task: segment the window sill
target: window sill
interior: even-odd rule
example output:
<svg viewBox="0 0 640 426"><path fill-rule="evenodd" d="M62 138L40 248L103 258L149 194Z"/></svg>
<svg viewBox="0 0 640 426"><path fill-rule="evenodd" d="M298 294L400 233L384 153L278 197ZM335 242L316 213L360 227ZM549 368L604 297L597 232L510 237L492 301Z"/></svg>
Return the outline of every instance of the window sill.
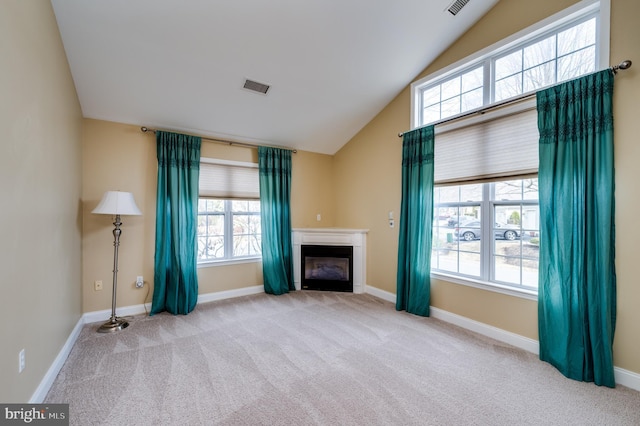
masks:
<svg viewBox="0 0 640 426"><path fill-rule="evenodd" d="M535 301L537 302L538 298L538 294L536 290L531 290L492 283L488 283L483 281L460 277L437 272L432 272L431 275L432 278L438 279L458 284L481 289L494 292L522 298Z"/></svg>
<svg viewBox="0 0 640 426"><path fill-rule="evenodd" d="M197 265L197 269L204 268L233 265L236 264L253 263L257 263L262 261L262 257L245 257L247 258L242 258L224 259L208 261L198 262Z"/></svg>

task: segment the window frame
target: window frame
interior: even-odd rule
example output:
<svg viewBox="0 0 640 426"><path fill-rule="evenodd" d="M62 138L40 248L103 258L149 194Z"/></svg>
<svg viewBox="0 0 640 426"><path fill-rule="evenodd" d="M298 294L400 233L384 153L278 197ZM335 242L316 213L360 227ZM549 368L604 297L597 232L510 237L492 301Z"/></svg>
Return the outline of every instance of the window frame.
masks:
<svg viewBox="0 0 640 426"><path fill-rule="evenodd" d="M481 66L484 68L483 106L434 121L449 120L484 109L494 104L494 68L495 60L533 44L553 34L559 33L592 17L596 17L595 63L595 71L609 67L609 50L610 0L584 0L574 5L514 34L452 64L434 73L428 75L416 81L411 84L411 129L430 124L422 122L423 111L422 104L422 94L424 90L436 86ZM501 99L500 103L536 92L532 90L510 98Z"/></svg>
<svg viewBox="0 0 640 426"><path fill-rule="evenodd" d="M224 211L219 213L210 213L216 215L221 215L224 217L223 238L225 257L221 258L201 260L197 258L197 268L246 263L262 262L262 255L233 256L234 230L233 226L234 213L232 207L232 201L248 201L259 202L259 198L255 198L252 196L247 197L246 187L237 187L242 193L236 193L232 188L230 192L225 192L218 195L205 193L206 195L199 194L198 202L205 200L219 200L224 202ZM206 158L202 157L200 163L223 167L254 169L257 177L258 169L257 163L226 160L214 158ZM253 216L257 216L259 221L261 220L260 212L250 211L252 212L235 212L236 215L248 214ZM204 191L210 191L210 188L205 188ZM200 216L200 210L198 206L198 216ZM258 188L256 194L260 193Z"/></svg>
<svg viewBox="0 0 640 426"><path fill-rule="evenodd" d="M203 200L214 199L219 200L224 202L224 211L220 213L211 213L209 214L223 216L224 220L223 233L224 231L223 240L225 257L221 258L201 260L197 259L197 268L244 263L262 262L262 257L261 252L259 255L237 256L233 256L233 245L235 236L233 232L233 222L234 214L257 216L260 218L260 212L233 212L232 205L232 201L260 201L253 199L228 199L205 197L199 197L199 201ZM200 211L198 208L198 216L200 216Z"/></svg>
<svg viewBox="0 0 640 426"><path fill-rule="evenodd" d="M442 131L452 130L463 126L482 122L507 113L511 110L517 112L535 106L535 99L528 99L515 105L508 104L510 100L519 99L535 92L523 93L515 97L494 102L494 61L498 58L537 42L543 39L594 17L596 18L595 53L595 70L609 68L610 0L583 0L477 52L420 79L411 84L411 120L411 130L429 124L423 122L422 96L423 90L434 86L461 75L482 65L484 71L483 80L483 106L435 121L436 125L435 131L436 135ZM442 279L453 283L532 300L537 300L537 291L460 275L454 275L431 269L431 278ZM490 199L483 198L482 211L483 231L488 228L492 237L494 231L491 225L494 213L494 205ZM486 109L492 105L507 103L496 111L490 110L481 115L473 113ZM489 259L492 263L493 251L486 251L483 246L483 251ZM483 238L483 244L488 245L492 244L494 238ZM512 175L499 180L511 180L520 178ZM455 119L466 116L464 123ZM436 124L442 120L447 120L446 124ZM467 184L473 182L465 181L457 184ZM554 60L558 61L556 53Z"/></svg>
<svg viewBox="0 0 640 426"><path fill-rule="evenodd" d="M435 269L432 262L430 274L432 278L441 279L451 282L524 298L532 300L537 300L538 291L521 285L495 281L495 269L494 258L496 257L494 229L492 224L496 222L495 211L496 206L512 205L529 206L539 206L539 199L501 200L494 199L494 188L493 184L508 181L534 178L530 175L516 179L508 178L487 182L475 182L481 184L482 199L466 201L434 203L434 215L438 208L457 208L479 206L481 224L480 229L483 236L489 235L489 238L480 238L480 271L479 276L468 275L463 273ZM461 253L466 252L471 253L475 252L461 250L459 243L456 252ZM460 185L475 184L472 182L461 182ZM522 247L522 235L517 239ZM437 185L437 187L452 186L445 184ZM432 252L437 250L432 247Z"/></svg>
<svg viewBox="0 0 640 426"><path fill-rule="evenodd" d="M260 254L235 256L232 254L234 250L235 238L237 236L249 236L254 234L235 234L234 229L234 220L236 216L250 216L257 217L261 232L261 211L234 211L232 207L233 202L257 202L259 207L259 200L251 199L229 199L225 201L225 253L231 253L231 256L225 259L233 260L262 258L260 246ZM226 222L227 214L229 215L230 220ZM261 242L262 233L254 235L260 235L260 240ZM230 238L226 238L228 234Z"/></svg>

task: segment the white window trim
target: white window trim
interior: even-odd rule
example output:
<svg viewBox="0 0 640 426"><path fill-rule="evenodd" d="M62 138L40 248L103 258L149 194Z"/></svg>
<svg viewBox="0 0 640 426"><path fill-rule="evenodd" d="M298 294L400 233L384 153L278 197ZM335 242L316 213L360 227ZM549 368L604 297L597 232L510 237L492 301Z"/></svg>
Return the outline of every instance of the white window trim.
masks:
<svg viewBox="0 0 640 426"><path fill-rule="evenodd" d="M197 267L203 266L207 267L225 265L239 263L249 263L258 261L262 261L262 254L254 255L230 257L221 258L217 259L197 260ZM233 211L230 207L230 199L223 199L225 208L223 214L225 219L224 242L224 249L225 253L233 253L233 220L226 220L229 218L233 218ZM232 238L227 238L228 235Z"/></svg>
<svg viewBox="0 0 640 426"><path fill-rule="evenodd" d="M462 277L441 272L431 272L430 276L433 279L438 279L457 284L476 288L525 299L537 301L538 299L538 292L497 283L490 283L478 279Z"/></svg>
<svg viewBox="0 0 640 426"><path fill-rule="evenodd" d="M198 269L202 268L206 268L224 266L232 265L236 264L257 263L262 263L262 256L254 256L252 257L247 257L228 259L209 260L205 261L200 261L196 264Z"/></svg>
<svg viewBox="0 0 640 426"><path fill-rule="evenodd" d="M420 116L422 112L419 106L418 94L421 88L459 73L466 69L478 65L482 61L506 51L525 41L562 26L581 17L599 10L599 24L596 30L596 40L598 56L596 58L596 70L609 67L610 0L583 0L516 33L481 50L420 79L411 84L411 104L410 129L421 126ZM488 104L474 110L466 111L460 115L466 115L491 106ZM455 119L456 116L445 117L446 120ZM484 74L486 80L488 72Z"/></svg>

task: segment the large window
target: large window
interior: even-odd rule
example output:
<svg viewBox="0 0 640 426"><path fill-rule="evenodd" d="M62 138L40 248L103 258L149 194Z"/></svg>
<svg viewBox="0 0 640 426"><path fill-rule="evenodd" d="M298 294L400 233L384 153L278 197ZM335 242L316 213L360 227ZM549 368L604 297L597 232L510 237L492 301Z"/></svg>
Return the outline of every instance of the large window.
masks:
<svg viewBox="0 0 640 426"><path fill-rule="evenodd" d="M542 88L604 68L602 59L608 57L608 26L604 17L608 16L609 1L583 0L565 11L467 58L437 73L412 84L412 126L417 127L452 118L435 126L433 240L431 266L433 274L446 275L448 279L465 284L531 294L537 292L538 282L539 244L538 169L538 135L535 99L524 96ZM500 107L486 108L500 102Z"/></svg>
<svg viewBox="0 0 640 426"><path fill-rule="evenodd" d="M597 39L605 40L606 35L600 23L600 2L584 2L590 4L581 10L573 10L553 23L527 30L515 40L506 40L492 47L489 52L482 52L462 61L443 73L423 79L413 84L413 124L417 127L482 108L491 104L532 92L557 83L596 71L600 62L601 46Z"/></svg>
<svg viewBox="0 0 640 426"><path fill-rule="evenodd" d="M538 274L539 230L538 187L536 177L487 183L446 186L436 186L434 193L434 207L432 261L432 271L461 276L498 284L532 290L537 289Z"/></svg>
<svg viewBox="0 0 640 426"><path fill-rule="evenodd" d="M232 261L258 259L261 257L261 231L258 168L256 164L208 159L202 159L200 170L197 239L198 237L197 256L198 263L203 264L209 263L214 265L223 261Z"/></svg>

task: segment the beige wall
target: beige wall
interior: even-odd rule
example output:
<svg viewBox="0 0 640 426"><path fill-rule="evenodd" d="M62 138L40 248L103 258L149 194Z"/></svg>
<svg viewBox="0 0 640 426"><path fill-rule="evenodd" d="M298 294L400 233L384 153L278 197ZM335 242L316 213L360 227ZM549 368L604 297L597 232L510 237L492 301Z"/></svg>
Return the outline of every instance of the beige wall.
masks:
<svg viewBox="0 0 640 426"><path fill-rule="evenodd" d="M291 202L292 228L300 228L333 227L335 223L333 162L333 156L302 151L292 156L292 189ZM316 220L319 213L322 220Z"/></svg>
<svg viewBox="0 0 640 426"><path fill-rule="evenodd" d="M138 127L95 120L85 119L83 123L83 177L82 203L83 207L83 264L82 295L84 312L111 308L111 297L113 261L113 218L108 215L91 215L106 190L119 190L133 193L136 203L142 212L142 216L122 216L122 233L120 238L118 271L118 306L142 304L149 288L135 289L135 277L142 274L147 282L153 281L153 268L155 209L156 166L155 147L152 136L142 133ZM95 280L103 280L103 291L94 291Z"/></svg>
<svg viewBox="0 0 640 426"><path fill-rule="evenodd" d="M84 312L110 309L113 253L112 219L108 216L90 214L106 190L119 190L132 192L143 215L123 217L121 244L119 250L118 307L136 305L151 300L155 238L155 212L157 165L154 133L141 133L139 126L134 126L85 118L83 129L83 258L82 291ZM332 189L332 156L299 151L292 156L292 226L298 227L332 226L334 221ZM260 262L198 268L199 294L243 288L262 284L262 266ZM200 156L238 161L257 162L257 149L203 142ZM135 278L142 274L149 285L141 289L135 288ZM104 290L94 291L95 280L103 280ZM322 215L321 223L315 220L318 213Z"/></svg>
<svg viewBox="0 0 640 426"><path fill-rule="evenodd" d="M0 248L0 367L0 402L28 402L81 317L80 281L81 277L81 112L52 9L49 0L2 0L0 5L0 126L2 133L0 140L0 185L2 237ZM18 352L25 348L26 370L18 374Z"/></svg>
<svg viewBox="0 0 640 426"><path fill-rule="evenodd" d="M638 259L638 242L640 242L640 229L635 226L640 208L640 189L637 170L640 159L640 145L638 144L640 132L640 118L638 102L640 101L640 27L636 19L640 16L640 3L636 0L612 0L611 9L611 63L616 64L625 59L631 59L635 63L632 68L619 74L615 81L614 96L614 114L616 186L616 262L618 289L617 327L614 343L614 361L617 366L640 373L640 302L640 295Z"/></svg>
<svg viewBox="0 0 640 426"><path fill-rule="evenodd" d="M334 156L334 179L345 184L336 185L336 226L369 228L368 243L367 284L395 294L398 228L390 229L386 220L389 209L397 213L400 207L401 169L401 142L396 133L410 128L410 89L408 85L384 110ZM640 373L640 310L635 307L640 301L640 287L636 285L638 272L634 265L640 233L635 221L640 207L636 178L636 165L640 160L640 148L637 142L640 133L637 102L640 97L640 72L637 65L616 78L615 100L617 233L618 323L614 345L616 366ZM537 340L537 302L460 285L441 280L433 280L432 306ZM501 2L415 79L428 75L541 20L573 4L575 0L532 2L524 0L512 0ZM640 4L634 0L612 0L611 39L611 63L617 63L626 58L640 62L640 28L635 21L640 14Z"/></svg>

